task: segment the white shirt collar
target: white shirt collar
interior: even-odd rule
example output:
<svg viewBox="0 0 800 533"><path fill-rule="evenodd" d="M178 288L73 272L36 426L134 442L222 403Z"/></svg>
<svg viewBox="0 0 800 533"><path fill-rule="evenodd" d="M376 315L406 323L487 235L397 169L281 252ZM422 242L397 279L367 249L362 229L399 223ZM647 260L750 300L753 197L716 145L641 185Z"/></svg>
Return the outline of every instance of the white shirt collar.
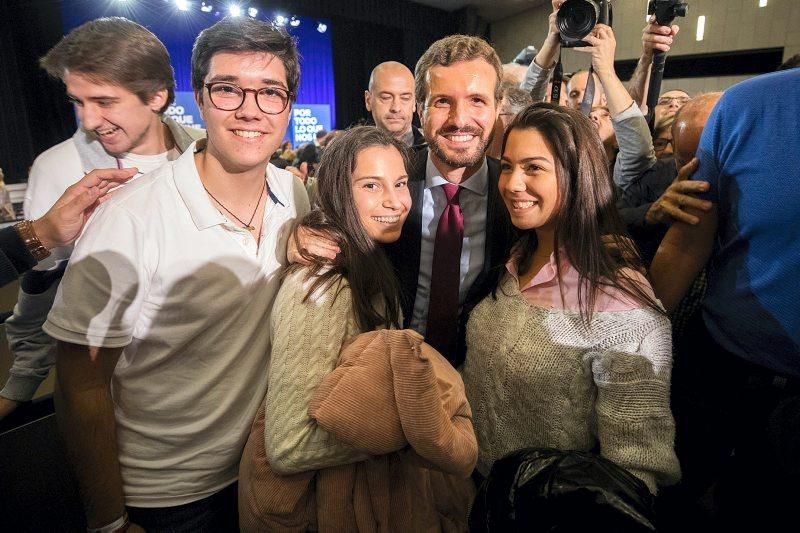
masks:
<svg viewBox="0 0 800 533"><path fill-rule="evenodd" d="M476 194L483 196L487 195L488 189L488 164L484 156L481 167L471 176L459 184L459 186L467 189ZM427 189L449 183L441 174L432 161L430 151L427 157L425 187Z"/></svg>

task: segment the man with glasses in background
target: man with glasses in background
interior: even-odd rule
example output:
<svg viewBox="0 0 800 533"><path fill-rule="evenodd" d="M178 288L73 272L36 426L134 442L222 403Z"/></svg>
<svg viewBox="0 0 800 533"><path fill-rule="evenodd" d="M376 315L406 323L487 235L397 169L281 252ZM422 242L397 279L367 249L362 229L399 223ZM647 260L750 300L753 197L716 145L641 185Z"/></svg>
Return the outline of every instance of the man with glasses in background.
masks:
<svg viewBox="0 0 800 533"><path fill-rule="evenodd" d="M89 528L107 533L138 525L149 531L237 531L237 465L255 413L265 395L271 342L267 328L281 268L286 264L286 240L296 219L308 211L308 198L299 180L267 163L283 139L300 78L295 41L282 29L250 18L226 18L199 34L192 53L192 84L208 136L190 147L181 157L128 186L102 207L76 247L44 330L58 341L58 419L81 491Z"/></svg>
<svg viewBox="0 0 800 533"><path fill-rule="evenodd" d="M691 98L687 93L681 90L672 90L664 93L660 96L654 109L654 123L657 124L666 117L675 115Z"/></svg>

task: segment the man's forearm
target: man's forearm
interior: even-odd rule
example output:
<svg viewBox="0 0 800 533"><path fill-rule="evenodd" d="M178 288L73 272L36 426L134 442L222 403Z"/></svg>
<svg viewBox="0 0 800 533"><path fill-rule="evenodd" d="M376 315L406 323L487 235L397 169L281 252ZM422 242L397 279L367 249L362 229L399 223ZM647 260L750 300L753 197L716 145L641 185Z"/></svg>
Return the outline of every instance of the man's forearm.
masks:
<svg viewBox="0 0 800 533"><path fill-rule="evenodd" d="M680 222L673 223L658 249L651 265L650 274L655 294L662 302L668 313L672 313L677 307L694 280L706 264L711 254L717 227L717 209L713 207L707 212L691 209L686 211L700 218L700 223L695 226Z"/></svg>
<svg viewBox="0 0 800 533"><path fill-rule="evenodd" d="M124 513L125 508L116 437L116 427L113 403L110 392L110 378L121 349L100 349L59 342L57 361L58 382L55 395L57 419L80 490L89 528L101 527L112 522Z"/></svg>
<svg viewBox="0 0 800 533"><path fill-rule="evenodd" d="M632 99L628 92L618 77L612 66L608 68L598 69L596 72L603 86L606 97L608 109L612 119L617 117L621 113L631 107Z"/></svg>
<svg viewBox="0 0 800 533"><path fill-rule="evenodd" d="M628 92L640 108L645 104L649 87L649 83L653 57L652 54L644 53L640 58L628 84Z"/></svg>
<svg viewBox="0 0 800 533"><path fill-rule="evenodd" d="M554 67L557 61L561 46L558 34L548 34L534 60L539 67L547 69Z"/></svg>
<svg viewBox="0 0 800 533"><path fill-rule="evenodd" d="M630 108L614 118L612 121L619 149L613 171L614 183L623 190L630 188L645 172L653 167L657 162L653 149L651 136L645 119L638 108L630 104L630 98L628 100ZM641 205L641 201L634 205Z"/></svg>

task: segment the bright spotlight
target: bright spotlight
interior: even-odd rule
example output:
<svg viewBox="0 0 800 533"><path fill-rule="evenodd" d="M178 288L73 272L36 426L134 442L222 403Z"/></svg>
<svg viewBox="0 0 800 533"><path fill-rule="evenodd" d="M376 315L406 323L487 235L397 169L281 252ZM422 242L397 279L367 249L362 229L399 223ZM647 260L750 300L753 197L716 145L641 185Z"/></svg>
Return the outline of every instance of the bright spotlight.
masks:
<svg viewBox="0 0 800 533"><path fill-rule="evenodd" d="M289 23L291 27L298 27L300 24L300 19L295 16L292 16Z"/></svg>
<svg viewBox="0 0 800 533"><path fill-rule="evenodd" d="M208 13L212 12L213 8L213 4L206 4L204 1L199 9L203 12Z"/></svg>
<svg viewBox="0 0 800 533"><path fill-rule="evenodd" d="M175 0L175 3L178 10L183 11L188 11L190 7L190 3L189 0Z"/></svg>
<svg viewBox="0 0 800 533"><path fill-rule="evenodd" d="M275 24L278 26L283 26L287 23L287 19L285 16L281 15L277 15L275 18Z"/></svg>
<svg viewBox="0 0 800 533"><path fill-rule="evenodd" d="M704 16L699 16L697 20L696 40L701 42L704 38L704 36L706 17Z"/></svg>
<svg viewBox="0 0 800 533"><path fill-rule="evenodd" d="M321 33L325 33L327 30L327 25L323 23L319 22L317 26L317 31Z"/></svg>
<svg viewBox="0 0 800 533"><path fill-rule="evenodd" d="M258 9L254 7L250 7L247 11L249 16L253 18L257 17Z"/></svg>
<svg viewBox="0 0 800 533"><path fill-rule="evenodd" d="M231 16L236 17L241 16L242 12L242 10L240 6L234 4L229 6L229 12Z"/></svg>

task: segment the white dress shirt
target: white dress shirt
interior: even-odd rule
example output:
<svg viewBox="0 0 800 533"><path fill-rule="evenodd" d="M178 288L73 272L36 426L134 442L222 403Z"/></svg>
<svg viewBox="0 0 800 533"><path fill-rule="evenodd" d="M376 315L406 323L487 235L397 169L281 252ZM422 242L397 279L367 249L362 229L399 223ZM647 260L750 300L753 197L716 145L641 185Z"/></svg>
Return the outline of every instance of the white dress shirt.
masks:
<svg viewBox="0 0 800 533"><path fill-rule="evenodd" d="M459 197L464 223L464 230L461 253L459 285L459 307L463 303L470 288L482 270L485 257L486 227L488 192L488 166L485 159L477 172L458 185L461 189ZM417 289L410 327L424 336L426 331L435 241L440 217L447 203L442 186L448 182L435 167L429 153L426 166L426 175L422 211L420 264Z"/></svg>

